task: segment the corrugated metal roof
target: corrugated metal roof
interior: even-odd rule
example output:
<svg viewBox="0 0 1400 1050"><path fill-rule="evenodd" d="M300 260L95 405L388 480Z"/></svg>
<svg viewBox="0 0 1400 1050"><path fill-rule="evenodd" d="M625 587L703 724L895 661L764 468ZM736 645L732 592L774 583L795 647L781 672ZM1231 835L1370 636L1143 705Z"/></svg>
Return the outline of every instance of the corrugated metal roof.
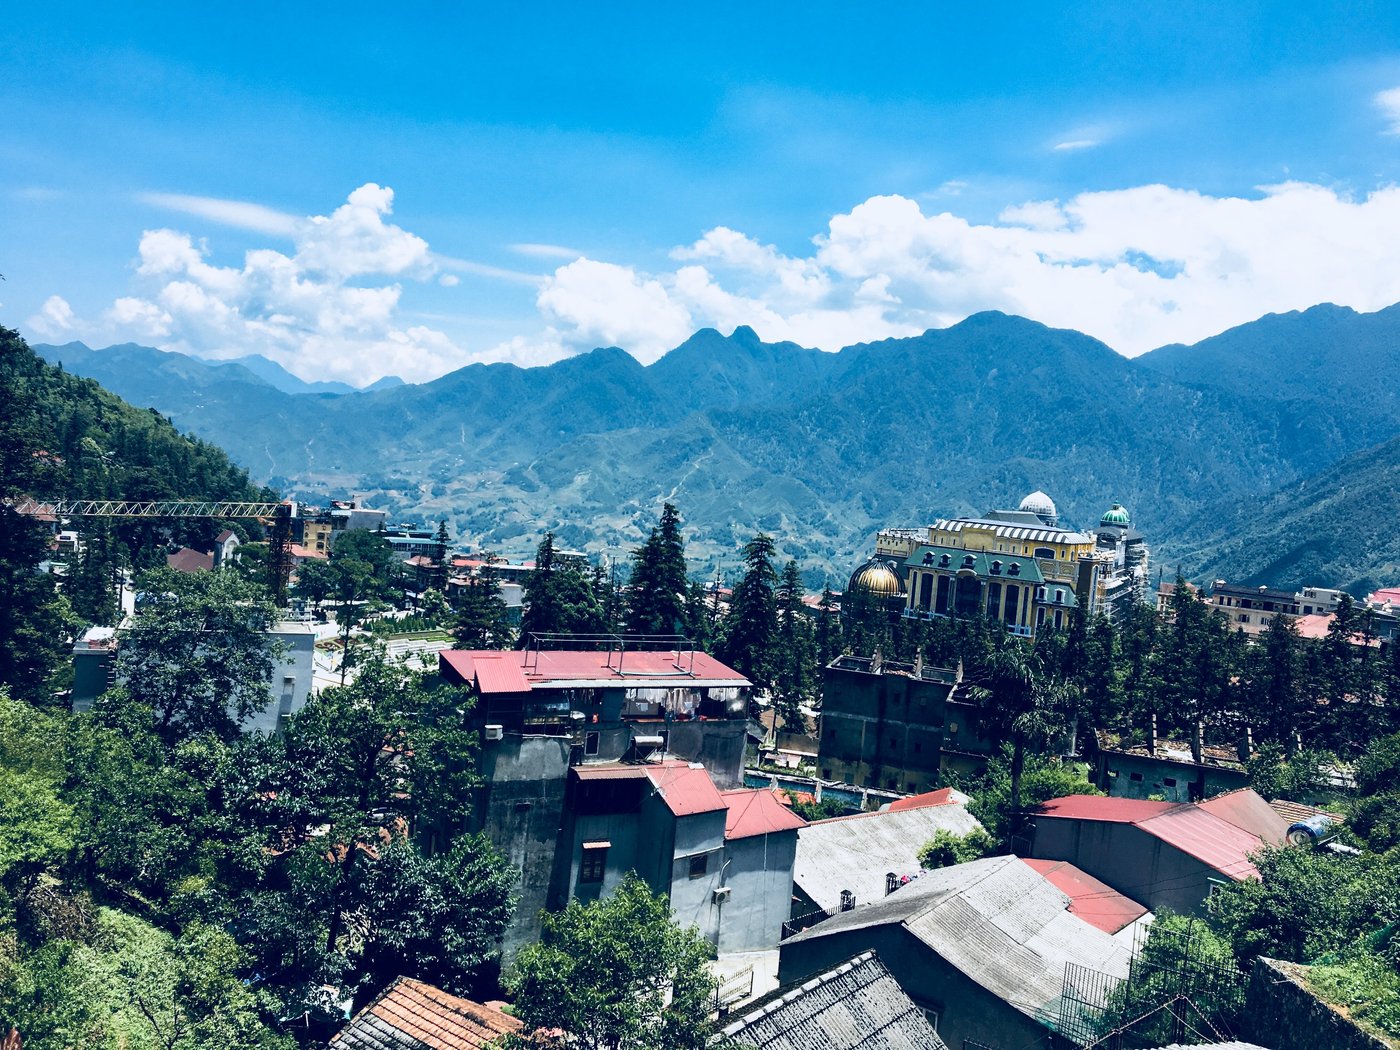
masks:
<svg viewBox="0 0 1400 1050"><path fill-rule="evenodd" d="M445 665L464 681L470 683L476 680L476 667L483 660L490 659L513 665L521 676L498 679L507 689L496 688L498 680L480 684L482 693L528 691L538 688L564 688L589 684L634 687L713 686L746 687L752 684L743 676L706 653L684 651L628 652L581 650L537 651L452 650L440 653L440 667Z"/></svg>
<svg viewBox="0 0 1400 1050"><path fill-rule="evenodd" d="M858 906L880 900L886 896L886 875L892 873L898 878L919 876L922 870L917 851L941 829L962 836L982 827L961 803L943 805L854 815L815 822L799 831L794 874L795 884L820 907L833 912L839 908L843 889L854 893Z"/></svg>
<svg viewBox="0 0 1400 1050"><path fill-rule="evenodd" d="M1022 858L1024 863L1043 876L1070 899L1069 912L1108 934L1114 934L1146 915L1149 909L1125 896L1068 862Z"/></svg>
<svg viewBox="0 0 1400 1050"><path fill-rule="evenodd" d="M1199 803L1198 808L1216 816L1270 844L1277 845L1285 841L1288 825L1262 796L1249 788L1229 792Z"/></svg>
<svg viewBox="0 0 1400 1050"><path fill-rule="evenodd" d="M520 668L519 664L508 655L489 656L478 653L474 658L475 683L479 692L483 694L494 694L527 692L531 688Z"/></svg>
<svg viewBox="0 0 1400 1050"><path fill-rule="evenodd" d="M898 812L913 809L946 805L954 803L966 803L968 797L954 788L947 787L937 790L898 799L881 807L881 811L890 812Z"/></svg>
<svg viewBox="0 0 1400 1050"><path fill-rule="evenodd" d="M796 987L783 989L747 1009L743 1017L716 1034L715 1045L761 1047L765 1050L948 1050L919 1008L909 998L872 951L806 980Z"/></svg>
<svg viewBox="0 0 1400 1050"><path fill-rule="evenodd" d="M1237 881L1261 877L1249 855L1261 849L1264 844L1260 838L1193 805L1186 805L1136 824L1139 828L1208 865L1225 876Z"/></svg>
<svg viewBox="0 0 1400 1050"><path fill-rule="evenodd" d="M604 780L646 779L647 771L645 767L634 765L584 765L572 767L571 774L578 779L586 781Z"/></svg>
<svg viewBox="0 0 1400 1050"><path fill-rule="evenodd" d="M672 763L656 767L644 767L647 775L670 810L677 817L687 816L726 809L725 801L714 784L708 772L701 766L682 763Z"/></svg>
<svg viewBox="0 0 1400 1050"><path fill-rule="evenodd" d="M1132 949L1131 936L1127 930L1113 937L1070 912L1070 897L1015 856L991 858L929 872L878 905L839 914L786 941L785 945L876 925L898 923L947 962L1014 1008L1048 1024L1055 1020L1066 964L1073 963L1118 977L1126 976Z"/></svg>
<svg viewBox="0 0 1400 1050"><path fill-rule="evenodd" d="M772 789L740 789L722 792L721 796L728 810L725 831L725 839L732 840L787 831L793 831L807 826L807 822L781 803Z"/></svg>
<svg viewBox="0 0 1400 1050"><path fill-rule="evenodd" d="M1102 796L1072 795L1046 801L1037 808L1037 816L1041 816L1123 823L1135 823L1172 810L1181 804L1127 798Z"/></svg>

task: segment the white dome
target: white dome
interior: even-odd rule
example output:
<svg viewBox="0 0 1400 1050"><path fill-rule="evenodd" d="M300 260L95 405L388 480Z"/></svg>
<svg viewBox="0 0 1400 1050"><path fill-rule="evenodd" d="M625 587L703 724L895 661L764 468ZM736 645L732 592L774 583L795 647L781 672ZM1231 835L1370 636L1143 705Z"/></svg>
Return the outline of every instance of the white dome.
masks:
<svg viewBox="0 0 1400 1050"><path fill-rule="evenodd" d="M1026 496L1019 505L1020 510L1036 514L1040 516L1054 518L1058 516L1055 504L1047 494L1038 490Z"/></svg>

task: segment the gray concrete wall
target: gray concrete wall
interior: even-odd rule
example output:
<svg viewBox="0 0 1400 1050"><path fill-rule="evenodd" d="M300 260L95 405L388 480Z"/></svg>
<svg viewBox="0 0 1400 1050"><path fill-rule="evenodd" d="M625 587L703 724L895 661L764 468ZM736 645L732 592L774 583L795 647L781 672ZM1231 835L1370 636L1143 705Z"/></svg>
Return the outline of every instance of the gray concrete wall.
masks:
<svg viewBox="0 0 1400 1050"><path fill-rule="evenodd" d="M281 623L268 633L269 641L284 648L283 656L275 663L269 678L269 704L241 722L241 730L271 733L281 730L287 719L305 706L311 695L315 638L314 630L308 625L296 623Z"/></svg>
<svg viewBox="0 0 1400 1050"><path fill-rule="evenodd" d="M910 998L924 1010L938 1013L937 1031L950 1048L961 1048L967 1040L1003 1050L1033 1050L1051 1047L1050 1031L945 962L937 953L895 923L783 943L780 954L779 981L784 985L837 965L862 952L873 949Z"/></svg>
<svg viewBox="0 0 1400 1050"><path fill-rule="evenodd" d="M1112 751L1099 752L1096 764L1098 786L1112 796L1142 799L1156 797L1173 802L1197 801L1192 790L1201 772L1191 763L1181 763L1150 756L1141 756ZM1204 789L1200 797L1205 798L1247 786L1248 778L1244 771L1206 765L1204 769Z"/></svg>
<svg viewBox="0 0 1400 1050"><path fill-rule="evenodd" d="M480 761L484 784L476 816L480 827L520 873L515 887L519 898L514 917L503 938L503 960L508 963L521 946L536 939L540 928L538 914L548 903L563 810L570 741L560 737L508 736L500 741L483 741Z"/></svg>
<svg viewBox="0 0 1400 1050"><path fill-rule="evenodd" d="M1204 915L1204 903L1215 883L1224 877L1207 865L1130 824L1041 817L1035 821L1031 858L1068 861L1126 896L1145 905L1155 912L1167 909L1177 913Z"/></svg>
<svg viewBox="0 0 1400 1050"><path fill-rule="evenodd" d="M695 925L712 944L718 943L721 909L713 901L713 891L719 887L724 857L724 834L726 810L676 817L672 858L669 866L671 911L676 921L683 926ZM693 879L690 875L691 858L702 855L706 858L705 874Z"/></svg>
<svg viewBox="0 0 1400 1050"><path fill-rule="evenodd" d="M723 885L730 889L730 898L721 908L718 949L721 954L772 949L779 945L782 925L789 917L797 836L794 830L764 835L751 836L726 843Z"/></svg>

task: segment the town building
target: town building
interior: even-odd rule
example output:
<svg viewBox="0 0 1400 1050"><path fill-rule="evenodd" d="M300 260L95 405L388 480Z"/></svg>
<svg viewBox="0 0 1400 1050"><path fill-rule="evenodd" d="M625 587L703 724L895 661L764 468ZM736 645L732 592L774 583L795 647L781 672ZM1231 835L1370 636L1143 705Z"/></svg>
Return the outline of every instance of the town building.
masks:
<svg viewBox="0 0 1400 1050"><path fill-rule="evenodd" d="M873 950L949 1046L1021 1047L1046 1045L1058 1026L1067 965L1072 965L1120 979L1126 976L1138 933L1150 918L1147 908L1070 865L1046 865L1012 856L1000 856L930 871L874 904L841 913L782 942L778 978L783 985L801 982L863 952Z"/></svg>
<svg viewBox="0 0 1400 1050"><path fill-rule="evenodd" d="M329 1043L331 1050L480 1050L501 1045L503 1038L519 1031L522 1023L496 1006L479 1003L451 994L433 985L406 977L399 977L356 1015Z"/></svg>
<svg viewBox="0 0 1400 1050"><path fill-rule="evenodd" d="M1274 618L1280 615L1296 617L1302 613L1303 601L1298 593L1263 586L1247 587L1232 585L1223 580L1215 580L1206 599L1207 604L1214 610L1223 614L1233 627L1252 637L1262 634Z"/></svg>
<svg viewBox="0 0 1400 1050"><path fill-rule="evenodd" d="M962 837L983 828L966 808L967 796L946 788L897 802L877 812L856 814L812 822L798 831L792 890L792 922L805 928L829 916L875 903L922 874L918 851L941 830Z"/></svg>
<svg viewBox="0 0 1400 1050"><path fill-rule="evenodd" d="M1145 740L1134 741L1101 729L1087 739L1085 756L1092 765L1091 781L1109 796L1138 799L1154 798L1171 802L1193 802L1247 786L1248 778L1245 764L1252 750L1247 731L1237 748L1198 742L1200 761L1196 761L1191 744L1159 738L1154 729L1149 729Z"/></svg>
<svg viewBox="0 0 1400 1050"><path fill-rule="evenodd" d="M706 654L691 650L647 651L613 638L606 649L588 650L445 651L438 655L444 680L468 688L474 697L471 717L482 733L482 787L475 811L476 829L486 832L520 874L519 905L502 947L507 958L537 934L539 910L606 893L629 870L637 870L657 892L670 893L673 912L682 923L696 923L723 952L775 947L789 906L796 828L803 824L768 792L743 792L743 760L748 734L749 680Z"/></svg>
<svg viewBox="0 0 1400 1050"><path fill-rule="evenodd" d="M785 987L743 1008L743 1016L720 1029L711 1043L716 1047L760 1047L771 1050L949 1050L928 1019L874 954L867 951L817 974L792 987Z"/></svg>
<svg viewBox="0 0 1400 1050"><path fill-rule="evenodd" d="M980 707L971 701L958 670L884 660L878 653L870 657L840 656L823 670L823 702L819 720L817 766L822 780L835 780L854 785L915 794L938 786L947 772L980 770L999 744L983 732Z"/></svg>
<svg viewBox="0 0 1400 1050"><path fill-rule="evenodd" d="M1026 496L1016 510L991 510L979 518L940 519L923 528L891 528L878 533L873 556L853 573L847 591L861 590L901 606L901 615L918 618L983 616L1001 622L1010 634L1032 639L1042 628L1064 629L1076 608L1111 616L1127 602L1147 601L1149 554L1143 535L1132 528L1127 511L1117 502L1103 516L1094 534L1062 527L1053 501L1041 491Z"/></svg>
<svg viewBox="0 0 1400 1050"><path fill-rule="evenodd" d="M279 732L292 715L304 707L312 692L313 660L316 635L311 625L298 621L278 621L265 636L269 645L281 649L281 655L274 663L269 676L267 705L240 722L243 732ZM90 628L73 648L74 682L70 699L71 709L77 712L89 710L96 699L117 681L116 663L120 641L120 629Z"/></svg>
<svg viewBox="0 0 1400 1050"><path fill-rule="evenodd" d="M236 533L231 530L225 529L216 537L214 552L214 566L221 568L231 566L236 559L238 547L241 545L241 541Z"/></svg>
<svg viewBox="0 0 1400 1050"><path fill-rule="evenodd" d="M1035 813L1031 855L1038 859L1066 861L1115 888L1139 896L1151 909L1202 915L1205 902L1217 887L1260 877L1251 856L1265 846L1285 842L1289 824L1257 793L1243 788L1202 802L1186 804L1150 800L1076 795L1051 800L1041 805Z"/></svg>

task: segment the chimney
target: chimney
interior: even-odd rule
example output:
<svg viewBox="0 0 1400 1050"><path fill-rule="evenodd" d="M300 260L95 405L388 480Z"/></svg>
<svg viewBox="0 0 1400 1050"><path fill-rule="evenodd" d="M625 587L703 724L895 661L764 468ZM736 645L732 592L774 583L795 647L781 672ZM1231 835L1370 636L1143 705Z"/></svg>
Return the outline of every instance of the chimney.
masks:
<svg viewBox="0 0 1400 1050"><path fill-rule="evenodd" d="M1149 715L1149 720L1147 738L1147 750L1149 755L1155 755L1157 750L1158 741L1157 720L1157 714L1154 712Z"/></svg>
<svg viewBox="0 0 1400 1050"><path fill-rule="evenodd" d="M1238 754L1239 760L1243 763L1247 763L1252 756L1254 748L1252 733L1252 727L1247 724L1243 727L1238 743Z"/></svg>
<svg viewBox="0 0 1400 1050"><path fill-rule="evenodd" d="M1193 761L1199 764L1203 762L1203 748L1204 744L1203 735L1203 721L1197 720L1194 724L1192 730L1192 755Z"/></svg>

